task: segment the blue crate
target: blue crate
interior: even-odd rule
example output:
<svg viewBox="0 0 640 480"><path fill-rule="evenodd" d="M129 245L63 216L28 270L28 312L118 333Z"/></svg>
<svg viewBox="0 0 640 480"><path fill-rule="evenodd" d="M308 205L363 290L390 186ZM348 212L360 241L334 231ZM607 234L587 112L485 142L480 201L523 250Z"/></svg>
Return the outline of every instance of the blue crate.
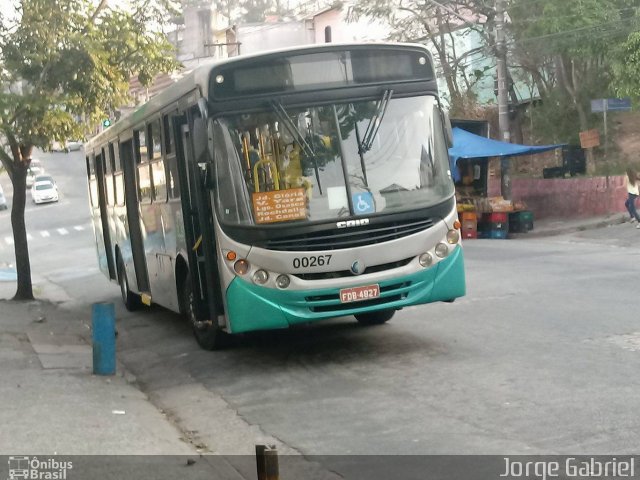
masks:
<svg viewBox="0 0 640 480"><path fill-rule="evenodd" d="M489 239L506 239L507 237L507 230L485 230L483 231L478 231L478 238Z"/></svg>

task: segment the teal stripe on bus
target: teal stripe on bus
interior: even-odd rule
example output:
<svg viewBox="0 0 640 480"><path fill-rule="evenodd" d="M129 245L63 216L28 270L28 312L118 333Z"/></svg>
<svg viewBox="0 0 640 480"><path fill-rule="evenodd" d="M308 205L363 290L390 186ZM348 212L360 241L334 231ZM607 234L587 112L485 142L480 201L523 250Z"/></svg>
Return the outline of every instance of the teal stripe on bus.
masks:
<svg viewBox="0 0 640 480"><path fill-rule="evenodd" d="M381 299L400 295L404 298L377 305L362 306L362 303L342 304L339 300L339 288L310 290L279 290L262 287L245 281L240 278L234 279L227 290L227 307L231 333L237 333L258 330L285 328L298 323L306 323L325 319L390 308L398 308L457 298L465 294L464 258L462 249L458 246L451 255L433 267L408 275L380 282ZM326 297L335 297L331 299L307 301L309 297ZM324 307L327 311L315 312L310 308ZM384 289L396 285L402 285L398 288L388 291ZM331 310L332 305L337 309Z"/></svg>

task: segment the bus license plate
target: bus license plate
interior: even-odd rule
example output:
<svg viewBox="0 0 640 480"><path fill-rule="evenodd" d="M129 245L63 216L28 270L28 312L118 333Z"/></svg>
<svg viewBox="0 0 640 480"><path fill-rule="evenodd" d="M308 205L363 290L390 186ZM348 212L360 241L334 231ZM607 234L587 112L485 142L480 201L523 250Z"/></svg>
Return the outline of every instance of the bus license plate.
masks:
<svg viewBox="0 0 640 480"><path fill-rule="evenodd" d="M346 303L364 301L377 298L381 295L378 283L373 285L371 285L349 288L340 290L340 299L341 303Z"/></svg>

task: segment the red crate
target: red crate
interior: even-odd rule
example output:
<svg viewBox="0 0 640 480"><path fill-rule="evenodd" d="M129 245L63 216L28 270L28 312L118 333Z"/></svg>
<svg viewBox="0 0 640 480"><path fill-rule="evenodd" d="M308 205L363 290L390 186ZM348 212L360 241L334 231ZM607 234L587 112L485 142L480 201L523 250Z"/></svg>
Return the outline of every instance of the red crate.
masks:
<svg viewBox="0 0 640 480"><path fill-rule="evenodd" d="M508 223L508 212L492 212L490 213L484 213L482 219L483 222L488 223Z"/></svg>
<svg viewBox="0 0 640 480"><path fill-rule="evenodd" d="M463 230L462 233L462 238L465 239L477 239L478 237L477 231L475 230Z"/></svg>

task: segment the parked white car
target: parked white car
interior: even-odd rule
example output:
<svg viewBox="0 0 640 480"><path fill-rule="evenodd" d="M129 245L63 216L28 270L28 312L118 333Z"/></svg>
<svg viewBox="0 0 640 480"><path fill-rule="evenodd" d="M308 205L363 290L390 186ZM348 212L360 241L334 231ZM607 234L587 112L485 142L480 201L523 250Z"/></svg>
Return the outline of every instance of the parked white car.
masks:
<svg viewBox="0 0 640 480"><path fill-rule="evenodd" d="M31 189L31 194L33 202L37 204L52 202L58 202L59 198L57 187L50 181L42 181L40 182L35 182Z"/></svg>
<svg viewBox="0 0 640 480"><path fill-rule="evenodd" d="M40 174L34 177L34 183L43 182L48 182L52 183L57 189L57 185L55 181L51 175L45 174Z"/></svg>
<svg viewBox="0 0 640 480"><path fill-rule="evenodd" d="M54 141L51 148L52 152L64 152L66 153L72 151L77 151L81 149L83 145L81 142L72 140L70 140L63 143L56 141Z"/></svg>
<svg viewBox="0 0 640 480"><path fill-rule="evenodd" d="M82 149L83 145L83 143L79 141L68 141L66 145L68 151L78 151Z"/></svg>
<svg viewBox="0 0 640 480"><path fill-rule="evenodd" d="M27 187L31 187L34 183L36 176L40 175L44 173L44 169L40 161L40 160L33 158L27 171L26 184Z"/></svg>
<svg viewBox="0 0 640 480"><path fill-rule="evenodd" d="M5 210L8 208L6 198L3 191L1 184L0 187L0 210Z"/></svg>

